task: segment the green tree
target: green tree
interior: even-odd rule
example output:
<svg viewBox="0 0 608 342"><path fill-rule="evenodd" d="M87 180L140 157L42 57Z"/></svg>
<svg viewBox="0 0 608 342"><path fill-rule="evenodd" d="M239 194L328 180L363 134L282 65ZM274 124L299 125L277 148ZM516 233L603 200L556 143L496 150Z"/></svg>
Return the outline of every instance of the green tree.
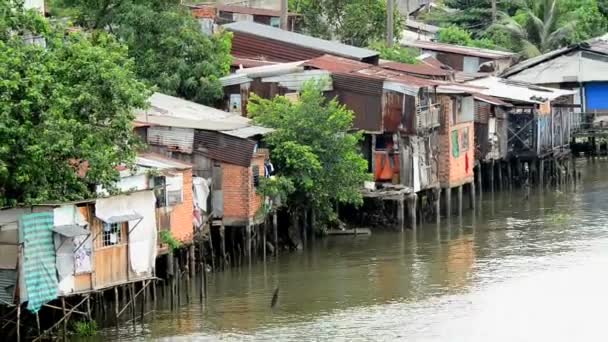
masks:
<svg viewBox="0 0 608 342"><path fill-rule="evenodd" d="M176 0L62 0L62 5L77 10L77 23L91 29L105 29L114 34L129 47L129 55L135 59L137 74L151 85L157 86L161 92L212 106L223 97L223 92L219 79L229 73L231 60L230 52L231 46L231 35L225 31L210 36L203 33L199 24L189 11Z"/></svg>
<svg viewBox="0 0 608 342"><path fill-rule="evenodd" d="M47 201L74 200L91 196L95 185L99 184L110 188L118 176L116 166L132 162L138 142L132 131L133 109L145 107L150 92L146 86L136 78L133 62L128 56L126 47L107 34L102 33L94 36L68 32L60 28L52 28L44 17L3 1L0 5L0 206ZM37 44L30 43L35 35Z"/></svg>
<svg viewBox="0 0 608 342"><path fill-rule="evenodd" d="M526 8L519 13L518 16L512 17L503 14L502 20L493 27L507 32L518 42L524 55L528 57L533 57L561 46L567 43L575 33L578 21L573 18L567 22L562 18L565 14L558 9L558 0L543 0L539 2L535 1L530 1Z"/></svg>
<svg viewBox="0 0 608 342"><path fill-rule="evenodd" d="M369 180L370 176L367 172L367 163L360 153L358 147L361 137L361 133L352 133L352 128L354 113L334 100L328 101L321 92L318 83L313 82L305 85L301 92L299 101L294 103L284 97L279 97L269 100L254 96L248 105L249 112L257 123L277 129L267 137L266 141L272 149L272 158L278 171L278 180L269 181L267 185L273 192L283 191L287 206L295 213L310 209L314 210L318 218L328 220L334 218L334 203L347 203L358 204L362 203L361 189L364 181Z"/></svg>
<svg viewBox="0 0 608 342"><path fill-rule="evenodd" d="M466 30L454 25L450 25L439 30L438 41L444 43L466 46L481 48L493 49L497 48L493 41L487 38L474 39L469 31Z"/></svg>
<svg viewBox="0 0 608 342"><path fill-rule="evenodd" d="M356 46L364 47L375 41L383 40L386 34L386 22L387 4L386 0L303 0L290 2L291 10L302 15L303 31L307 34L326 39L338 39L344 43ZM403 20L396 10L395 19L394 34L396 38L400 37L403 26Z"/></svg>
<svg viewBox="0 0 608 342"><path fill-rule="evenodd" d="M397 45L393 45L392 47L388 47L384 41L377 41L369 45L368 48L379 52L381 59L384 59L397 62L409 64L417 64L420 62L417 58L420 54L419 50L405 47Z"/></svg>

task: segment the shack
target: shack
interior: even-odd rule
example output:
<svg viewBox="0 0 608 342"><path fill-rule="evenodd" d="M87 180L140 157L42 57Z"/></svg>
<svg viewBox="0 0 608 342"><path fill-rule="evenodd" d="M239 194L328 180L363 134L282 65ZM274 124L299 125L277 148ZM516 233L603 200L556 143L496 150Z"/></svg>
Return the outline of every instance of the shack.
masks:
<svg viewBox="0 0 608 342"><path fill-rule="evenodd" d="M233 33L232 50L232 55L236 57L258 58L262 57L268 61L285 62L296 62L318 57L329 54L371 64L378 64L379 54L375 51L326 40L288 31L273 27L252 22L242 21L221 26L226 30Z"/></svg>
<svg viewBox="0 0 608 342"><path fill-rule="evenodd" d="M219 259L224 263L230 251L230 260L235 260L241 252L250 257L252 252L251 238L257 233L257 229L266 217L258 215L264 200L255 192L260 178L266 176L265 167L269 157L267 150L260 145L261 137L273 130L252 125L250 120L240 115L226 112L167 95L156 93L150 98L151 108L138 114L137 121L152 124L147 131L149 150L191 164L195 183L195 206L201 208L202 216L199 226L203 228L210 224L210 233ZM207 186L209 199L205 195ZM196 184L202 185L197 190ZM200 198L196 193L203 194Z"/></svg>
<svg viewBox="0 0 608 342"><path fill-rule="evenodd" d="M513 53L494 50L477 48L425 41L419 40L414 41L404 41L400 43L405 46L420 49L422 54L429 54L441 62L449 66L455 70L473 73L480 71L490 71L496 73L502 72L516 62L517 55Z"/></svg>
<svg viewBox="0 0 608 342"><path fill-rule="evenodd" d="M280 27L280 18L281 14L279 10L252 7L230 4L206 3L187 5L194 17L200 20L205 20L214 24L219 25L230 23L243 21L248 22L253 22L278 28ZM296 31L298 28L298 20L300 15L296 13L288 12L288 27L290 31Z"/></svg>
<svg viewBox="0 0 608 342"><path fill-rule="evenodd" d="M136 158L134 168L129 169L123 166L120 167L120 179L116 185L117 190L123 192L149 190L154 191L156 199L156 214L157 230L159 234L164 231L171 231L171 236L185 245L191 245L194 237L193 222L194 218L192 165L154 153L139 153ZM167 253L167 247L159 238L158 243L159 254ZM99 188L98 193L105 195L105 189Z"/></svg>
<svg viewBox="0 0 608 342"><path fill-rule="evenodd" d="M543 165L539 165L540 169L536 168L537 163L544 163L544 159L551 158L561 159L570 154L569 147L573 125L571 113L573 108L562 105L570 102L574 91L565 90L543 87L524 82L519 82L493 77L489 77L468 82L465 84L480 87L479 93L497 98L512 105L508 110L507 116L508 144L507 157L515 162L516 168L515 174L522 182L528 172L541 182L543 177L538 176L544 173ZM528 165L528 169L521 165L522 161ZM508 171L512 175L510 164Z"/></svg>
<svg viewBox="0 0 608 342"><path fill-rule="evenodd" d="M21 306L25 305L35 315L43 308L62 311L63 316L54 326L68 319L74 311L91 318L90 306L86 309L84 304L89 303L92 293L115 288L115 293L118 297L118 288L139 282L144 290L154 278L157 235L155 208L156 199L153 191L138 191L110 197L67 203L56 203L9 209L0 211L0 242L3 246L1 254L0 275L3 286L0 295L3 304L17 307L17 334L19 338ZM65 298L79 295L78 304L66 310ZM50 303L58 299L62 301L62 305ZM131 291L131 298L136 298L135 294Z"/></svg>

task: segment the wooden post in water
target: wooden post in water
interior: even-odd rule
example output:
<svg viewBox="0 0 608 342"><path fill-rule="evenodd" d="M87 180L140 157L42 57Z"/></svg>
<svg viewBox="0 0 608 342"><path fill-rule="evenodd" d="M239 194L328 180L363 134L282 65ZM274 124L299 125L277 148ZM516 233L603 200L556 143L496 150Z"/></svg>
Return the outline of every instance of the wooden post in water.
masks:
<svg viewBox="0 0 608 342"><path fill-rule="evenodd" d="M135 288L135 284L136 283L132 282L129 287L130 294L131 300L131 304L130 302L131 307L132 317L132 322L134 329L136 326L136 303Z"/></svg>
<svg viewBox="0 0 608 342"><path fill-rule="evenodd" d="M262 232L263 258L263 262L266 263L267 245L266 247L267 240L266 236L267 232L267 219L265 218L263 223L262 224Z"/></svg>
<svg viewBox="0 0 608 342"><path fill-rule="evenodd" d="M251 263L251 230L252 228L250 223L247 223L246 227L245 228L245 255L247 258L250 265Z"/></svg>
<svg viewBox="0 0 608 342"><path fill-rule="evenodd" d="M476 191L474 181L470 183L469 182L470 190L470 210L471 208L474 212L476 208Z"/></svg>
<svg viewBox="0 0 608 342"><path fill-rule="evenodd" d="M477 186L480 198L481 198L483 189L483 162L481 161L480 160L477 175Z"/></svg>
<svg viewBox="0 0 608 342"><path fill-rule="evenodd" d="M513 179L512 164L510 160L508 161L507 162L507 181L509 189L510 190L512 190Z"/></svg>
<svg viewBox="0 0 608 342"><path fill-rule="evenodd" d="M398 211L397 215L399 227L399 228L402 232L404 229L404 220L405 222L404 214L405 216L404 209L404 204L405 200L403 197L398 200Z"/></svg>
<svg viewBox="0 0 608 342"><path fill-rule="evenodd" d="M189 247L190 272L190 276L193 280L195 276L196 267L195 254L195 246L193 242Z"/></svg>
<svg viewBox="0 0 608 342"><path fill-rule="evenodd" d="M498 164L498 181L499 183L498 190L501 191L503 190L503 176L502 169L503 163L499 159Z"/></svg>
<svg viewBox="0 0 608 342"><path fill-rule="evenodd" d="M494 193L495 186L494 179L495 165L495 161L492 159L490 166L490 176L491 192Z"/></svg>
<svg viewBox="0 0 608 342"><path fill-rule="evenodd" d="M279 253L279 249L278 230L278 219L276 210L274 210L272 215L273 233L274 242L275 246L275 256L277 256L278 258Z"/></svg>
<svg viewBox="0 0 608 342"><path fill-rule="evenodd" d="M116 326L118 330L119 324L119 294L118 287L115 286L114 289L114 296L115 298L114 309L115 312Z"/></svg>
<svg viewBox="0 0 608 342"><path fill-rule="evenodd" d="M410 219L411 223L411 227L414 232L416 232L417 228L417 205L418 199L416 194L414 194L409 197L409 205L408 203Z"/></svg>
<svg viewBox="0 0 608 342"><path fill-rule="evenodd" d="M539 187L542 189L544 186L545 170L544 159L540 159L539 164Z"/></svg>
<svg viewBox="0 0 608 342"><path fill-rule="evenodd" d="M308 244L308 208L305 208L303 212L303 224L301 225L303 245L306 247Z"/></svg>
<svg viewBox="0 0 608 342"><path fill-rule="evenodd" d="M445 195L446 201L446 217L449 219L451 217L452 213L452 202L451 197L452 189L448 186L449 187L445 188L446 196Z"/></svg>
<svg viewBox="0 0 608 342"><path fill-rule="evenodd" d="M21 325L21 305L19 302L17 305L17 310L16 329L17 341L20 342L21 340L21 331L20 327ZM64 334L64 338L65 340L65 336Z"/></svg>
<svg viewBox="0 0 608 342"><path fill-rule="evenodd" d="M220 245L221 260L220 262L222 269L225 269L227 263L226 244L225 231L225 227L222 219L222 222L220 228L220 240L221 238Z"/></svg>
<svg viewBox="0 0 608 342"><path fill-rule="evenodd" d="M440 213L441 205L441 188L440 188L433 189L433 190L435 194L435 209L436 219L436 223L439 224L441 220L441 211Z"/></svg>
<svg viewBox="0 0 608 342"><path fill-rule="evenodd" d="M141 323L143 324L145 316L145 312L147 296L147 286L146 281L142 281L142 291L141 310ZM147 281L150 282L151 282L151 280Z"/></svg>
<svg viewBox="0 0 608 342"><path fill-rule="evenodd" d="M459 217L462 217L463 209L463 186L462 184L458 186L458 213Z"/></svg>
<svg viewBox="0 0 608 342"><path fill-rule="evenodd" d="M63 335L64 341L67 341L67 336L68 324L67 326L68 321L66 315L66 308L65 297L61 297L62 310L63 314L63 320L64 318L63 325Z"/></svg>

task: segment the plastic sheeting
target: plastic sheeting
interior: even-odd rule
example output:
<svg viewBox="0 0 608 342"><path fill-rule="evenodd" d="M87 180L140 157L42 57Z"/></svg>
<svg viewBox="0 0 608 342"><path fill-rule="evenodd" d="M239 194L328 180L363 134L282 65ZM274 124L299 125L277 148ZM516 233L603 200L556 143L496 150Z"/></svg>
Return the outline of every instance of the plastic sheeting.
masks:
<svg viewBox="0 0 608 342"><path fill-rule="evenodd" d="M142 191L129 194L100 199L96 200L96 216L103 221L109 222L116 217L142 217L140 219L128 221L129 229L129 257L131 268L136 274L149 273L153 269L156 256L156 250L157 236L155 206L156 200L153 191Z"/></svg>
<svg viewBox="0 0 608 342"><path fill-rule="evenodd" d="M205 212L208 212L207 205L207 201L210 191L211 179L207 180L203 178L199 177L193 177L193 192L194 204L196 208L200 209Z"/></svg>
<svg viewBox="0 0 608 342"><path fill-rule="evenodd" d="M44 212L40 213L35 213L22 216L20 220L20 230L24 247L24 255L23 272L25 279L25 285L28 295L28 309L33 312L38 312L42 305L56 298L58 287L55 262L56 260L55 250L53 244L53 212Z"/></svg>

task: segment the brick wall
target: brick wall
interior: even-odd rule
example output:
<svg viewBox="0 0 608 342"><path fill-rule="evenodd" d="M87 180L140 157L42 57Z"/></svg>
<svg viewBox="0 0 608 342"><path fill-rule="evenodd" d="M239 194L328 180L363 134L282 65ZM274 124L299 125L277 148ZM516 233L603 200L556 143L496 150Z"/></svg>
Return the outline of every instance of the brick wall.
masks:
<svg viewBox="0 0 608 342"><path fill-rule="evenodd" d="M249 202L249 213L250 217L254 218L258 211L261 207L263 203L263 198L257 194L256 190L253 186L253 182L249 182L251 186L249 194L250 201ZM266 158L266 154L259 153L253 156L252 165L258 165L259 175L260 179L264 177L264 163ZM254 178L253 177L253 168L250 168L250 179Z"/></svg>
<svg viewBox="0 0 608 342"><path fill-rule="evenodd" d="M222 163L222 183L224 211L224 218L231 220L247 220L249 216L249 194L251 186L250 168L234 165L235 164Z"/></svg>
<svg viewBox="0 0 608 342"><path fill-rule="evenodd" d="M171 231L174 237L179 240L186 243L192 242L193 232L193 205L192 182L192 170L191 169L183 171L183 200L181 204L174 205L171 214Z"/></svg>
<svg viewBox="0 0 608 342"><path fill-rule="evenodd" d="M439 179L442 187L452 187L473 181L474 153L474 122L467 122L458 124L454 124L452 117L453 106L453 102L449 96L441 96L440 101L442 109L441 114L441 133L439 137ZM455 131L458 134L459 152L458 158L453 155L454 142L452 136ZM461 140L464 138L468 139L466 143Z"/></svg>

